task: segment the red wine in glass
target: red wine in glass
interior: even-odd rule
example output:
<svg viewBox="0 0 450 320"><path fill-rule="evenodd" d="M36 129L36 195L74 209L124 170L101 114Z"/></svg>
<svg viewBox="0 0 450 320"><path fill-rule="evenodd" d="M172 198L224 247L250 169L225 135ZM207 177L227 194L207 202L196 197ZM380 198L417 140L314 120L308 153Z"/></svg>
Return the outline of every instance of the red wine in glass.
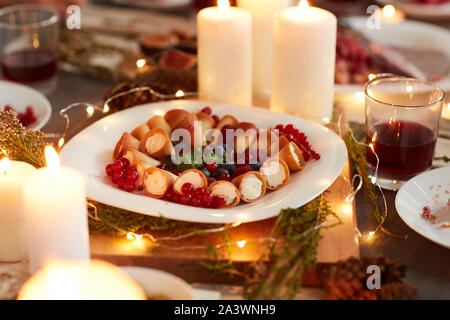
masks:
<svg viewBox="0 0 450 320"><path fill-rule="evenodd" d="M5 80L7 80L22 83L29 83L42 81L51 79L56 74L57 68L57 62L55 54L50 49L36 48L38 49L31 48L20 50L4 55L1 61L2 72Z"/></svg>
<svg viewBox="0 0 450 320"><path fill-rule="evenodd" d="M380 173L395 176L397 180L407 180L412 176L422 172L431 167L436 143L436 138L434 132L427 127L419 123L407 121L398 121L394 122L385 122L377 124L372 128L372 132L366 136L368 144L372 143L375 152L379 158L379 169ZM369 165L374 168L376 167L376 158L373 152L368 148L367 153L367 160Z"/></svg>

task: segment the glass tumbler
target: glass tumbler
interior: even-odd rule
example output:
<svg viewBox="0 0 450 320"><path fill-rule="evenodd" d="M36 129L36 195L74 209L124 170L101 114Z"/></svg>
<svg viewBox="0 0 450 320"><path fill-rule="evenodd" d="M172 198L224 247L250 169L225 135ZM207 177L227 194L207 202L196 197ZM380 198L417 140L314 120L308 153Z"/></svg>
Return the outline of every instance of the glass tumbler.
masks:
<svg viewBox="0 0 450 320"><path fill-rule="evenodd" d="M367 162L369 174L373 181L376 175L377 181L381 187L391 190L397 190L402 184L416 175L427 170L431 167L434 155L444 97L444 92L437 86L431 83L415 79L395 76L387 76L380 78L376 78L366 83L365 92L366 140L368 145L367 152Z"/></svg>
<svg viewBox="0 0 450 320"><path fill-rule="evenodd" d="M51 93L55 88L57 83L56 81L57 63L56 52L59 40L59 15L56 9L50 6L35 4L23 4L3 8L0 11L0 53L2 74L4 80L16 82L28 85L46 94Z"/></svg>

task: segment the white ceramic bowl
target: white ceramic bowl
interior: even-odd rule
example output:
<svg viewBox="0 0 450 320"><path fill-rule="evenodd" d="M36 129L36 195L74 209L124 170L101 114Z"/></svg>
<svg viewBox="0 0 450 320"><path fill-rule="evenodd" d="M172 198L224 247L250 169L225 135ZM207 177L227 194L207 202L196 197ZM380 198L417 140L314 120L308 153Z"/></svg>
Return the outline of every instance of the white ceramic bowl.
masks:
<svg viewBox="0 0 450 320"><path fill-rule="evenodd" d="M50 102L43 94L36 90L27 86L6 81L0 81L0 105L3 107L8 104L12 106L16 112L25 112L27 105L32 107L37 119L30 127L33 129L40 129L46 125L50 118L52 113L52 108Z"/></svg>
<svg viewBox="0 0 450 320"><path fill-rule="evenodd" d="M195 296L191 286L182 279L170 274L169 273L153 269L140 267L122 267L121 269L140 284L148 297L155 296L162 296L166 297L170 300L194 300Z"/></svg>
<svg viewBox="0 0 450 320"><path fill-rule="evenodd" d="M441 227L441 223L446 221L450 223L450 207L447 203L450 197L450 167L444 167L425 172L415 177L402 186L396 196L395 203L397 211L402 220L412 229L426 238L439 244L450 249L450 228ZM429 206L432 214L438 216L433 223L429 220L422 217L422 213L425 206Z"/></svg>

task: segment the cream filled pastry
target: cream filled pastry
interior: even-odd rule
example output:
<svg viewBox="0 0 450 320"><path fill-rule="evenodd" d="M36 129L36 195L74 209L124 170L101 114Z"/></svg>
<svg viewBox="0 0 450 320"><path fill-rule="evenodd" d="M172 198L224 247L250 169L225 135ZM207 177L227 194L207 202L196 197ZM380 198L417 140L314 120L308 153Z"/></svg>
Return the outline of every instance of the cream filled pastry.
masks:
<svg viewBox="0 0 450 320"><path fill-rule="evenodd" d="M273 158L274 159L269 159L264 162L260 169L260 173L266 178L267 188L271 190L276 190L281 188L287 184L290 178L290 174L289 169L285 161L281 159L277 159Z"/></svg>
<svg viewBox="0 0 450 320"><path fill-rule="evenodd" d="M194 187L194 189L202 188L206 188L208 184L207 179L203 172L199 170L195 169L190 169L181 173L181 174L176 180L174 185L174 189L178 194L182 194L182 188L183 184L187 183L191 183Z"/></svg>
<svg viewBox="0 0 450 320"><path fill-rule="evenodd" d="M279 158L285 161L288 167L291 171L299 171L303 169L305 167L306 163L304 159L301 151L298 147L294 142L288 142L290 143L286 145L280 150L279 154Z"/></svg>
<svg viewBox="0 0 450 320"><path fill-rule="evenodd" d="M173 174L165 170L160 169L152 167L147 169L144 174L143 181L143 185L145 193L149 196L155 198L162 198L165 194L168 189L173 185L177 177Z"/></svg>
<svg viewBox="0 0 450 320"><path fill-rule="evenodd" d="M266 181L263 175L259 172L254 171L250 171L235 178L231 181L238 187L241 197L241 199L246 202L253 202L261 198L265 194L266 190Z"/></svg>
<svg viewBox="0 0 450 320"><path fill-rule="evenodd" d="M235 206L240 202L240 193L237 187L233 183L224 180L220 180L213 183L208 187L208 191L212 193L214 196L219 197L225 199L225 204L224 208L227 208Z"/></svg>
<svg viewBox="0 0 450 320"><path fill-rule="evenodd" d="M166 157L170 155L173 149L172 143L166 131L160 128L156 128L150 130L142 139L140 145L140 150L155 158L162 158Z"/></svg>

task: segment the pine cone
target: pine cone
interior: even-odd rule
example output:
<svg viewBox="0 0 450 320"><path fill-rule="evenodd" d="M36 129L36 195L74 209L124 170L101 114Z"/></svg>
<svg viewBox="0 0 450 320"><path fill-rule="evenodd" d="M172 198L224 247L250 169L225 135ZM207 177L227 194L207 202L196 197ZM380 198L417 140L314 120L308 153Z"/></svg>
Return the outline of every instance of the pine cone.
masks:
<svg viewBox="0 0 450 320"><path fill-rule="evenodd" d="M140 76L140 78L132 82L124 82L120 83L106 93L104 97L105 102L109 98L119 93L128 91L131 89L139 87L150 87L158 93L169 95L175 94L178 90L182 90L185 92L197 92L197 79L195 71L174 71L163 69L155 69ZM109 102L109 107L114 111L126 109L134 106L152 102L161 101L161 99L153 95L148 91L138 91L133 93L127 94L116 98Z"/></svg>
<svg viewBox="0 0 450 320"><path fill-rule="evenodd" d="M355 258L351 258L345 261L341 261L326 268L322 274L326 291L331 299L342 299L363 300L386 299L399 297L412 299L416 296L414 287L402 283L402 278L404 278L406 270L404 266L397 266L395 261L382 257L375 258L371 257L365 257L359 260ZM367 267L371 265L376 265L380 267L381 275L381 290L369 290L366 285L366 281L370 274L367 274Z"/></svg>
<svg viewBox="0 0 450 320"><path fill-rule="evenodd" d="M413 287L408 284L399 282L392 282L384 285L383 284L379 293L379 299L386 300L412 300L417 299L417 290Z"/></svg>

